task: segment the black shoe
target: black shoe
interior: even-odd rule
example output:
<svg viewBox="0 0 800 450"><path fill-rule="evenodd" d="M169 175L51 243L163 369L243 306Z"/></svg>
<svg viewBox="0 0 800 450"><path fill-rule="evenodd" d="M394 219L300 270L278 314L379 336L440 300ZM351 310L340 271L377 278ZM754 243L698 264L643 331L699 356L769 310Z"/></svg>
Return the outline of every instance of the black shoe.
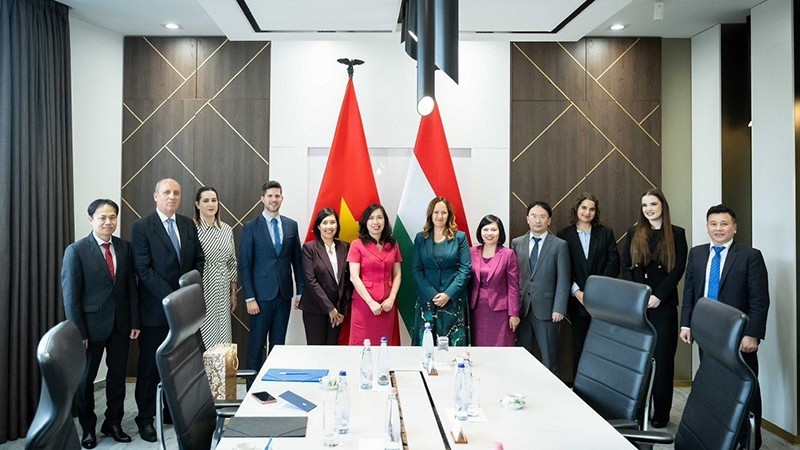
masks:
<svg viewBox="0 0 800 450"><path fill-rule="evenodd" d="M107 436L111 436L116 442L125 443L131 442L131 437L125 433L119 424L114 424L112 425L105 423L100 428L101 433Z"/></svg>
<svg viewBox="0 0 800 450"><path fill-rule="evenodd" d="M656 420L654 419L650 421L650 423L652 428L661 429L666 427L668 423L668 420L664 421Z"/></svg>
<svg viewBox="0 0 800 450"><path fill-rule="evenodd" d="M82 436L81 443L82 447L88 449L94 449L97 445L97 440L96 435L94 431L85 431Z"/></svg>
<svg viewBox="0 0 800 450"><path fill-rule="evenodd" d="M139 433L141 437L144 441L151 442L157 442L157 435L152 423L148 423L144 424L138 424Z"/></svg>

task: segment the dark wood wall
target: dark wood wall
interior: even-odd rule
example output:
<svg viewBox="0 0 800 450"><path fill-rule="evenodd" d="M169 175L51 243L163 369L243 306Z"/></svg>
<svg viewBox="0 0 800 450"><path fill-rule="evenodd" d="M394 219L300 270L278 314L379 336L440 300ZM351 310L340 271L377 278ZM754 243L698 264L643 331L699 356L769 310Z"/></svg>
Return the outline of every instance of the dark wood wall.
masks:
<svg viewBox="0 0 800 450"><path fill-rule="evenodd" d="M153 191L157 180L174 177L182 186L180 214L192 217L194 211L195 193L200 186L214 186L219 192L222 219L233 227L236 243L244 222L260 212L260 187L269 177L270 42L232 42L220 37L183 38L127 37L124 44L123 117L121 235L128 240L133 221L154 211ZM240 359L245 355L249 320L241 298L237 310L232 318L234 341L239 344ZM135 366L135 349L131 359Z"/></svg>
<svg viewBox="0 0 800 450"><path fill-rule="evenodd" d="M586 190L599 196L602 222L612 228L620 242L638 217L642 192L652 187L661 187L661 41L657 38L587 38L576 42L562 43L511 43L510 235L517 236L529 231L525 218L528 204L543 199L553 207L551 230L555 233L569 224L570 210L576 196ZM562 361L566 361L561 374L571 373L571 344L567 325L563 330Z"/></svg>

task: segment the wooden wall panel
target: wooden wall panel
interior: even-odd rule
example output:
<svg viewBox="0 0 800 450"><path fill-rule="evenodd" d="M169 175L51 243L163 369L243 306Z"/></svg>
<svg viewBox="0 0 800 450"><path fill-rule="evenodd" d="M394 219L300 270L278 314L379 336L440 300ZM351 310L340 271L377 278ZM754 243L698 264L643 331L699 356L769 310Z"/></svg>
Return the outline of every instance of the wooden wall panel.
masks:
<svg viewBox="0 0 800 450"><path fill-rule="evenodd" d="M511 43L510 218L510 236L517 236L529 231L525 219L527 204L542 199L554 207L551 231L556 232L569 224L569 212L575 197L585 191L594 192L600 199L603 222L613 229L620 242L638 217L641 193L650 187L659 187L661 180L661 40L656 38L588 38L572 43ZM569 380L572 372L571 337L562 329L562 378Z"/></svg>
<svg viewBox="0 0 800 450"><path fill-rule="evenodd" d="M129 238L132 224L136 219L152 213L155 207L152 195L156 181L167 177L174 178L182 185L182 197L179 213L192 217L196 189L208 185L216 187L220 195L222 220L233 227L236 245L244 222L260 213L260 187L269 177L269 94L270 42L230 42L222 37L176 38L129 37L125 41L123 102L122 187L122 237ZM246 355L250 320L242 298L232 318L234 340L239 346L240 360ZM134 347L129 362L129 374L135 374L135 361L139 351Z"/></svg>

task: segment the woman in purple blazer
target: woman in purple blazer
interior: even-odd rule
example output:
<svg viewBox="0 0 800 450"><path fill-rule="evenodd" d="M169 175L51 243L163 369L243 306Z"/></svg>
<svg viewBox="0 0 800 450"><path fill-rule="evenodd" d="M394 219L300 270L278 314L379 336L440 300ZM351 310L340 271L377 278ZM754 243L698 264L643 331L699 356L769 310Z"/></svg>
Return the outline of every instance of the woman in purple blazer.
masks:
<svg viewBox="0 0 800 450"><path fill-rule="evenodd" d="M475 234L480 245L471 248L472 276L470 290L470 306L473 335L473 346L515 346L515 330L520 323L519 314L520 305L519 292L519 274L517 258L512 250L504 246L506 235L502 221L494 215L487 215L481 221Z"/></svg>

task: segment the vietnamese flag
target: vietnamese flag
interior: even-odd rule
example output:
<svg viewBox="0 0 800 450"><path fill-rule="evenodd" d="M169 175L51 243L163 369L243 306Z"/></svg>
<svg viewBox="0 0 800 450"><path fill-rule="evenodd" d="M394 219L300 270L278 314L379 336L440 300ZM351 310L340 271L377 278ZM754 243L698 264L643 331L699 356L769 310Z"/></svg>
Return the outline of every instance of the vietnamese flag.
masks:
<svg viewBox="0 0 800 450"><path fill-rule="evenodd" d="M359 108L351 76L348 81L328 160L314 208L311 214L306 238L306 242L314 240L313 221L320 210L327 207L334 209L339 215L340 239L346 243L358 238L358 220L363 212L369 205L380 202L377 188L374 177ZM338 340L339 345L348 345L350 318L349 314L342 325ZM396 336L389 336L390 342L400 343L399 330L396 325Z"/></svg>
<svg viewBox="0 0 800 450"><path fill-rule="evenodd" d="M413 255L413 244L416 233L422 230L425 223L428 204L433 197L440 196L447 198L453 207L456 224L459 230L465 232L469 245L472 245L462 199L437 103L431 114L421 118L411 163L410 163L393 230L393 235L397 240L403 255ZM411 256L405 256L402 265L402 281L397 299L400 314L409 332L413 336L414 315L417 292L413 277L412 260Z"/></svg>

